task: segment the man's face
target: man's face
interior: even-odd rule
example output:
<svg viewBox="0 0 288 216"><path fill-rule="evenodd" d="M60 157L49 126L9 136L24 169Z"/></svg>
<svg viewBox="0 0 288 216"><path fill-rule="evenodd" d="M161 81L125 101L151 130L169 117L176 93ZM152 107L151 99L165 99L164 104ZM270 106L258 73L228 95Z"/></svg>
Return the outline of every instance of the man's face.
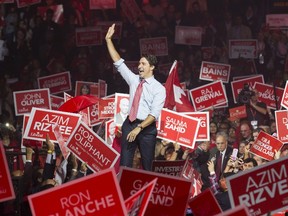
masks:
<svg viewBox="0 0 288 216"><path fill-rule="evenodd" d="M227 141L225 137L223 136L218 136L216 139L216 143L217 149L221 152L223 152L227 147Z"/></svg>
<svg viewBox="0 0 288 216"><path fill-rule="evenodd" d="M243 167L243 171L248 170L254 168L254 166L252 162L247 162L249 163L244 163Z"/></svg>
<svg viewBox="0 0 288 216"><path fill-rule="evenodd" d="M139 72L139 75L140 77L145 79L150 77L154 74L153 73L154 66L150 65L146 58L142 57L139 62L138 68Z"/></svg>
<svg viewBox="0 0 288 216"><path fill-rule="evenodd" d="M251 130L247 124L243 124L242 126L241 124L240 130L242 137L245 138L245 139L250 137L251 135Z"/></svg>
<svg viewBox="0 0 288 216"><path fill-rule="evenodd" d="M109 126L109 135L113 136L115 134L116 126L116 125L113 121Z"/></svg>
<svg viewBox="0 0 288 216"><path fill-rule="evenodd" d="M129 104L129 100L125 98L123 98L120 102L119 108L120 106L120 112L124 114L128 114Z"/></svg>
<svg viewBox="0 0 288 216"><path fill-rule="evenodd" d="M254 141L257 139L259 132L253 132L253 137Z"/></svg>

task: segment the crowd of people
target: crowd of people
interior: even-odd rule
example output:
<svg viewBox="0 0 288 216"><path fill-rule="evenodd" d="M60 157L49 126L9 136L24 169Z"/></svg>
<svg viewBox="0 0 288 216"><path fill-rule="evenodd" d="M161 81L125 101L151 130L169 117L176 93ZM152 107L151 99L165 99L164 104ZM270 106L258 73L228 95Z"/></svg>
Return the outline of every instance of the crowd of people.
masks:
<svg viewBox="0 0 288 216"><path fill-rule="evenodd" d="M129 93L128 85L114 69L104 39L102 45L95 46L77 47L75 40L75 30L79 27L96 26L98 21L122 21L122 38L113 40L121 57L128 61L138 61L140 56L139 39L166 36L169 50L168 56L158 56L158 65L171 63L175 60L179 61L178 75L181 82L185 83L188 90L208 83L199 79L202 60L232 65L230 80L234 77L255 74L263 74L265 83L284 88L287 77L285 66L288 50L287 31L278 29L269 29L265 22L265 15L270 12L261 1L254 0L230 1L224 0L216 2L188 0L183 1L165 0L135 1L143 12L136 22L131 24L121 9L119 1L116 9L102 10L89 10L89 1L71 0L43 0L41 3L18 9L16 4L1 4L1 39L5 44L0 49L0 60L1 73L0 78L0 122L1 142L9 153L12 178L23 179L15 201L0 203L0 211L7 215L31 215L27 199L28 195L93 173L71 153L68 161L61 160L61 152L57 144L52 143L48 137L42 148L25 148L23 153L20 145L22 137L22 116L15 116L13 100L13 91L38 89L37 78L66 71L71 73L72 86L78 81L97 82L100 78L108 83L108 94L121 93ZM215 109L210 117L210 141L197 142L195 151L183 148L177 144L158 139L156 143L154 160L184 160L191 158L194 167L201 175L203 183L202 190L211 188L223 211L231 207L224 178L269 162L248 151L261 130L276 137L277 134L274 111L267 108L266 104L258 101L258 93L254 88L250 102L246 105L247 119L230 119L228 110L235 106L229 84L225 84L229 103L227 108ZM254 39L258 41L257 54L258 58L253 61L255 67L251 68L251 59L229 59L228 44L229 39ZM201 46L180 45L174 43L176 25L202 27L203 31ZM49 7L57 4L63 6L63 13L60 20L56 21L52 18L55 12ZM136 148L132 165L135 168L142 168L140 150ZM157 80L163 84L167 78L167 72L159 71L156 66L154 73ZM274 160L288 155L288 148L284 144L281 150L275 153ZM208 57L203 55L202 47L213 47L213 53ZM234 148L239 150L236 160L230 158ZM38 12L41 7L45 8L45 16ZM10 153L18 150L18 157ZM74 88L69 94L74 95ZM60 175L65 170L65 175Z"/></svg>

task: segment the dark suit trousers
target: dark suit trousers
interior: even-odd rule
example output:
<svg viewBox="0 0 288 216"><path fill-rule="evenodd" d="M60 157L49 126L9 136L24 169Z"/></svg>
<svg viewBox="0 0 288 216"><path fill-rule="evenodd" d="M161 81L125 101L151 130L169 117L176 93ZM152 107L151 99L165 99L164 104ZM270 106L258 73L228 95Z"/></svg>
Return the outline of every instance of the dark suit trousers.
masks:
<svg viewBox="0 0 288 216"><path fill-rule="evenodd" d="M122 126L121 150L120 165L123 166L132 167L133 163L134 154L137 147L138 146L141 156L141 160L142 166L144 170L151 170L152 168L152 161L154 160L155 150L157 131L156 127L156 123L153 123L145 128L137 135L136 139L132 142L128 142L127 140L127 136L135 127L143 121L135 119L137 120L130 122L128 118L128 117L127 117Z"/></svg>

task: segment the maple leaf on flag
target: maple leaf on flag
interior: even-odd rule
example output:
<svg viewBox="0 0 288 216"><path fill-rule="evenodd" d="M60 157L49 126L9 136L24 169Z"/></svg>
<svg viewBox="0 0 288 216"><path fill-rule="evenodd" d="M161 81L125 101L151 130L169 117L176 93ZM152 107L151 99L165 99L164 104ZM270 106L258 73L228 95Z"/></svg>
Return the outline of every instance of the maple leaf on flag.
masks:
<svg viewBox="0 0 288 216"><path fill-rule="evenodd" d="M166 94L166 98L164 106L166 108L180 112L194 112L195 110L191 103L190 102L187 98L186 94L182 88L181 87L180 82L178 76L178 62L175 60L171 68L167 79L165 84Z"/></svg>

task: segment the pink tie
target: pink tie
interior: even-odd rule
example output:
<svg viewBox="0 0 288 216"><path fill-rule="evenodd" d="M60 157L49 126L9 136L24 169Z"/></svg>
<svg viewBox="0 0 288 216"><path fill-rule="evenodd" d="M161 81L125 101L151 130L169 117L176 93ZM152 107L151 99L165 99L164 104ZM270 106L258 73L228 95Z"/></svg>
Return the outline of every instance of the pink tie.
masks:
<svg viewBox="0 0 288 216"><path fill-rule="evenodd" d="M145 79L143 79L139 84L136 90L133 101L130 112L129 116L129 120L132 122L136 119L139 105L140 98L143 90L143 84L145 81Z"/></svg>

